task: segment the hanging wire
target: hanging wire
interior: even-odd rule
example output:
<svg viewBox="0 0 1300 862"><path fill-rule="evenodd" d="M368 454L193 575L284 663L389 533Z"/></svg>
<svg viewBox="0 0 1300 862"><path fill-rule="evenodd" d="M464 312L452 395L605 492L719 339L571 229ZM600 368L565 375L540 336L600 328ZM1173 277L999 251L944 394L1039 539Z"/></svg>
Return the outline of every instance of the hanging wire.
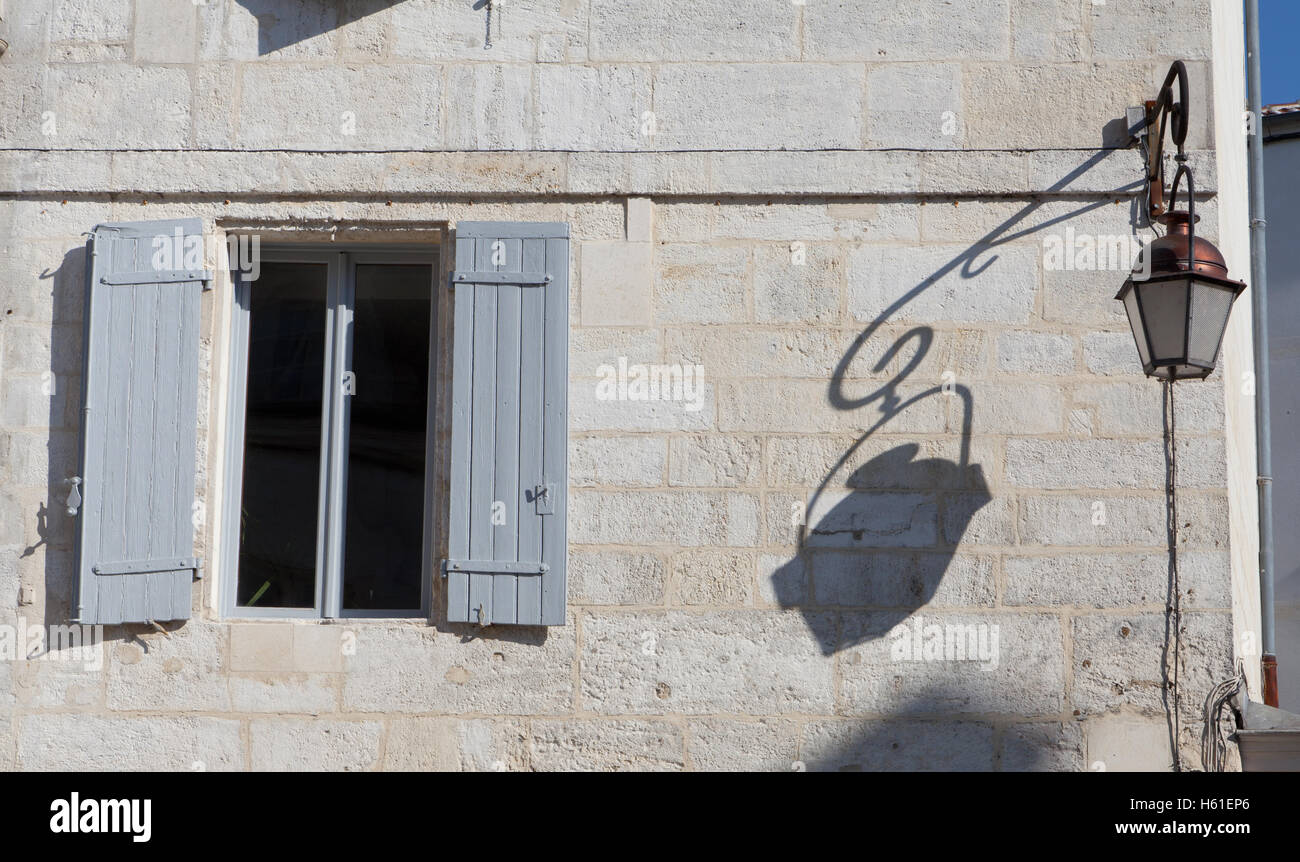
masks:
<svg viewBox="0 0 1300 862"><path fill-rule="evenodd" d="M1228 747L1222 714L1224 708L1231 705L1232 700L1246 685L1244 663L1238 659L1236 676L1218 683L1211 688L1206 697L1203 714L1203 723L1201 739L1201 761L1205 772L1224 772L1227 764ZM1234 706L1234 727L1238 717Z"/></svg>
<svg viewBox="0 0 1300 862"><path fill-rule="evenodd" d="M1180 749L1181 727L1179 679L1182 657L1181 589L1178 562L1178 539L1177 486L1174 385L1172 380L1164 380L1163 384L1166 429L1165 444L1167 471L1166 475L1168 566L1169 581L1167 591L1165 635L1161 661L1163 681L1162 700L1165 706L1171 738L1174 772L1182 771Z"/></svg>

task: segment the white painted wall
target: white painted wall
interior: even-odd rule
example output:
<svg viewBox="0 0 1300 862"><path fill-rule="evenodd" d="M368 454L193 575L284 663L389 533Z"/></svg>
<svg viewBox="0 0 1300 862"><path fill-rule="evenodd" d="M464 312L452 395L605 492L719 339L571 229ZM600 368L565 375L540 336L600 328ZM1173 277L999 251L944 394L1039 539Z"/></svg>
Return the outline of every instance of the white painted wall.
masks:
<svg viewBox="0 0 1300 862"><path fill-rule="evenodd" d="M1260 699L1259 648L1258 510L1256 483L1255 402L1252 389L1244 383L1253 380L1253 343L1250 304L1252 294L1248 288L1235 303L1222 348L1221 371L1209 380L1224 388L1227 450L1227 482L1230 504L1231 573L1235 653L1245 661L1250 692L1255 699ZM1232 276L1249 282L1250 265L1249 206L1245 127L1244 9L1240 0L1213 0L1212 53L1222 61L1214 63L1212 74L1215 146L1219 185L1219 244ZM1252 643L1254 656L1243 655Z"/></svg>

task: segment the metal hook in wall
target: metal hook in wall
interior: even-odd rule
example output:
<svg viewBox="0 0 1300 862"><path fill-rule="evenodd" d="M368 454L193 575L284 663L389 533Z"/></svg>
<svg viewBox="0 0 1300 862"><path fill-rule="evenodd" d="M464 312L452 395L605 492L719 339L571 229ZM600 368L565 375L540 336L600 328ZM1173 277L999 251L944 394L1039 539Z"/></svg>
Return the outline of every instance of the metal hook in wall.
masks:
<svg viewBox="0 0 1300 862"><path fill-rule="evenodd" d="M492 17L495 9L497 21L497 32L500 33L502 29L501 25L502 15L501 9L503 0L481 0L473 6L474 10L485 9L485 35L484 50L491 49L493 45L493 36Z"/></svg>

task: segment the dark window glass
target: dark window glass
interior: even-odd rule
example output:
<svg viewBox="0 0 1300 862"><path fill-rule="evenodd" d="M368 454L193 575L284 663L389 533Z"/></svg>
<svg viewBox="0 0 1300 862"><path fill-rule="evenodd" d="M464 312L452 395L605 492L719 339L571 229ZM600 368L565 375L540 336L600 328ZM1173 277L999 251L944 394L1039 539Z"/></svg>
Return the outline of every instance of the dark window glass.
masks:
<svg viewBox="0 0 1300 862"><path fill-rule="evenodd" d="M327 269L324 264L263 262L260 277L250 287L249 338L242 498L239 522L239 558L237 602L241 607L311 608L315 605L318 505L321 440L323 367L325 353Z"/></svg>
<svg viewBox="0 0 1300 862"><path fill-rule="evenodd" d="M430 265L356 265L355 272L351 378L345 381L345 391L351 390L345 517L346 521L342 607L346 610L409 610L421 608L421 594L426 422L432 273Z"/></svg>

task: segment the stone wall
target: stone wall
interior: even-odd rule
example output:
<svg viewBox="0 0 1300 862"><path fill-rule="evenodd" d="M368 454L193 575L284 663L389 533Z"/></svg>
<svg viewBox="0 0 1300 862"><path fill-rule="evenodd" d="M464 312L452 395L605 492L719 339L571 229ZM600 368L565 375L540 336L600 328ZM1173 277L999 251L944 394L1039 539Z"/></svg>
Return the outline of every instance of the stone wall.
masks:
<svg viewBox="0 0 1300 862"><path fill-rule="evenodd" d="M1052 243L1133 233L1141 156L1124 145L1123 109L1152 96L1173 56L1189 61L1196 94L1209 91L1210 3L1053 0L888 3L518 0L500 5L485 49L485 13L460 0L349 3L124 0L11 4L0 88L0 618L53 625L66 620L71 594L73 521L62 513L63 478L76 471L85 231L103 221L202 216L211 229L318 238L445 238L462 219L557 220L572 225L569 625L547 629L447 626L436 602L432 621L224 622L214 600L220 560L195 587L195 618L164 633L143 625L108 630L104 667L89 671L53 660L0 662L0 764L13 768L310 769L1168 769L1170 729L1160 690L1168 568L1161 388L1142 377L1115 293L1123 271L1063 268L1046 253ZM1225 461L1224 379L1177 389L1183 762L1195 764L1200 704L1210 685L1231 673L1233 638ZM225 284L205 296L199 494L209 504L220 491ZM700 407L599 398L600 379L619 363L703 366ZM997 627L996 661L920 660L898 647L897 625ZM1216 233L1215 167L1208 97L1191 125L1204 231ZM198 549L212 560L219 526L208 519ZM898 400L867 399L885 386Z"/></svg>

